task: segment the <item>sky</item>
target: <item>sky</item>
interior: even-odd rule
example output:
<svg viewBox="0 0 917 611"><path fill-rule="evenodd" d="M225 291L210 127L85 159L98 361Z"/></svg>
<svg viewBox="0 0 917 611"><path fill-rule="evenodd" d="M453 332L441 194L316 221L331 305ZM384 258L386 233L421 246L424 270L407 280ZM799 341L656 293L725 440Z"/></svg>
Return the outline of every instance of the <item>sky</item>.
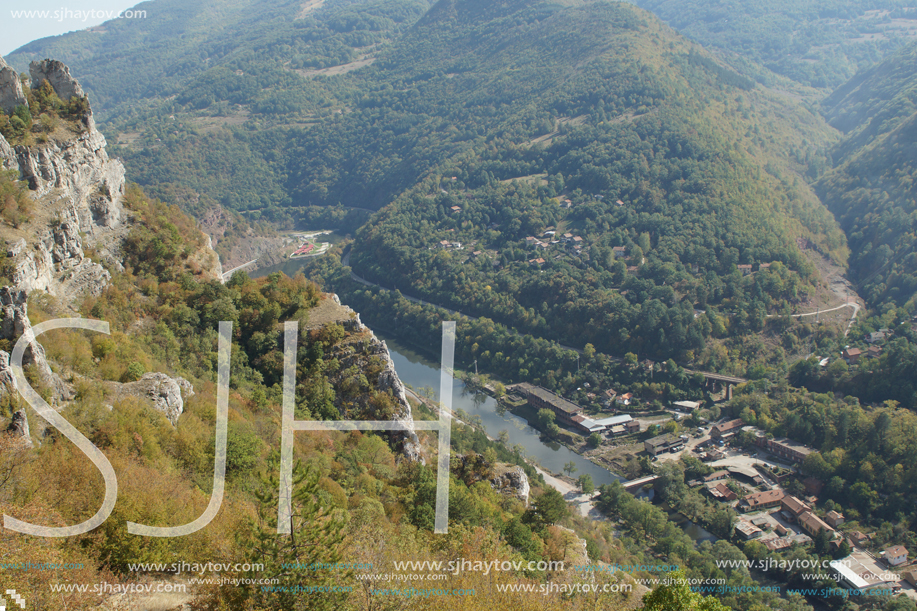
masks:
<svg viewBox="0 0 917 611"><path fill-rule="evenodd" d="M34 40L95 26L116 17L120 11L125 11L140 2L140 0L0 0L0 54L5 55ZM124 18L132 17L129 13L125 13Z"/></svg>

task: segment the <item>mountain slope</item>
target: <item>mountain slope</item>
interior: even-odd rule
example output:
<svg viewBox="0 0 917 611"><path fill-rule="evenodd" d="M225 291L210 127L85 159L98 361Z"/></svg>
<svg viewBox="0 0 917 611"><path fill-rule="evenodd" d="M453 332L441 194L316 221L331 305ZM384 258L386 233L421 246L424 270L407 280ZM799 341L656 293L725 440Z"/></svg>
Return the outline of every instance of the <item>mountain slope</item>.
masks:
<svg viewBox="0 0 917 611"><path fill-rule="evenodd" d="M917 45L912 45L853 79L826 100L825 111L832 123L849 133L832 151L838 166L819 180L817 189L824 202L837 216L848 235L852 252L851 274L875 306L890 303L913 310L917 304L917 191L913 183L917 175L917 139Z"/></svg>
<svg viewBox="0 0 917 611"><path fill-rule="evenodd" d="M606 353L640 352L660 357L699 358L708 338L761 331L766 314L796 305L815 293L815 271L797 246L796 237L842 259L845 241L830 216L796 174L803 165L787 158L816 154L812 143L829 140L831 133L817 116L748 82L660 24L653 16L623 3L570 4L441 2L363 77L392 87L365 97L359 110L343 116L338 133L370 134L371 156L358 139L343 173L332 173L329 148L301 158L304 177L332 177L330 184L308 180L303 195L321 201L316 189L378 204L395 197L358 235L351 261L358 274L470 314L491 317L523 331L577 346L591 343ZM729 331L714 332L710 320L693 312L709 306L737 312ZM393 183L403 166L423 180L399 198ZM744 279L735 266L778 262L783 266ZM559 240L565 231L578 236L579 248ZM548 245L534 255L531 241L538 236Z"/></svg>
<svg viewBox="0 0 917 611"><path fill-rule="evenodd" d="M790 98L756 86L668 28L651 14L621 2L441 1L361 69L321 78L283 67L284 79L265 78L263 91L246 90L246 70L230 60L181 84L178 95L155 109L112 125L130 176L158 195L177 203L209 201L246 212L246 217L290 224L344 207L378 210L398 200L399 204L375 220L354 253L354 264L370 276L380 260L392 263L398 281L427 296L450 294L456 305L473 299L479 312L535 333L585 344L590 339L576 321L595 319L603 348L620 353L634 332L636 349L659 355L700 355L705 338L739 336L763 329L767 314L804 306L817 297L816 271L796 241L843 263L846 256L844 237L802 178L835 136L822 119ZM517 268L508 282L480 278L480 286L498 287L491 296L469 295L458 267L430 275L435 291L410 272L431 237L452 228L443 201L463 195L494 200L470 222L465 240L480 241L498 258L525 264L522 239L551 225L563 224L586 240L588 257L558 260L555 281L572 287L553 296L542 313L546 288ZM309 104L280 111L264 109L261 100L280 100L309 90ZM781 262L778 278L742 274L736 266ZM734 319L696 321L692 310L710 305L733 312ZM665 315L643 314L647 300L656 300ZM572 313L562 302L576 303L581 293L588 303ZM626 247L629 265L614 254L614 247ZM246 43L258 47L259 29L254 27ZM488 224L506 224L485 241ZM523 279L531 283L518 295L509 295ZM427 202L446 188L456 194ZM566 198L577 204L573 210L559 207ZM520 178L519 187L496 186ZM374 5L358 6L361 16ZM406 209L403 202L424 198Z"/></svg>
<svg viewBox="0 0 917 611"><path fill-rule="evenodd" d="M656 14L673 28L703 45L718 49L744 71L767 84L774 80L772 72L806 85L822 89L835 87L917 36L917 12L904 0L881 0L865 3L852 0L782 0L765 4L748 1L637 0L636 4Z"/></svg>
<svg viewBox="0 0 917 611"><path fill-rule="evenodd" d="M194 86L191 102L197 109L212 104L261 103L269 113L309 104L312 83L296 77L290 70L320 68L347 63L389 40L396 31L415 20L429 5L425 0L331 0L327 2L295 0L267 3L245 0L207 0L189 3L178 0L160 0L138 4L136 10L146 10L146 18L113 20L95 28L34 41L7 56L12 66L24 71L30 61L53 57L69 65L90 95L96 112L104 119L135 116L140 109L148 109ZM288 93L283 101L258 96L259 91L282 83Z"/></svg>

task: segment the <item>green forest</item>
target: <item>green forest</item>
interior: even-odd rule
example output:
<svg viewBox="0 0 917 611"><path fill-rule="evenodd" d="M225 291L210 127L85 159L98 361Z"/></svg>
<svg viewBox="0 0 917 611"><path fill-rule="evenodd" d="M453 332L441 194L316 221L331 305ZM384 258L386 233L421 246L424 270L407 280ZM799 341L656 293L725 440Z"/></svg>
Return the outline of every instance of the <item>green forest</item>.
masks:
<svg viewBox="0 0 917 611"><path fill-rule="evenodd" d="M777 84L774 73L813 88L833 89L907 43L904 34L912 36L917 25L917 10L904 0L874 0L866 3L849 0L783 0L763 4L747 1L729 2L723 1L705 2L677 0L638 0L637 5L654 13L675 29L700 43L718 50L745 73L768 85Z"/></svg>

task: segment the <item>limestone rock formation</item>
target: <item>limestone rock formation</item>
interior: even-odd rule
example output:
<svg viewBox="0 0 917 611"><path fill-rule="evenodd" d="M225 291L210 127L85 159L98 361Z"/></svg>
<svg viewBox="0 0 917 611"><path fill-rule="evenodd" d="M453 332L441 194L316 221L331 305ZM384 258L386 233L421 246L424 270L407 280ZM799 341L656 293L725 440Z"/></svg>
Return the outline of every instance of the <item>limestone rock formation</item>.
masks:
<svg viewBox="0 0 917 611"><path fill-rule="evenodd" d="M338 307L338 322L350 333L366 333L368 341L361 353L364 357L378 357L382 362L382 368L375 382L377 390L391 393L398 406L391 418L392 421L403 424L407 430L395 430L388 435L396 444L402 455L409 460L424 463L420 450L420 441L414 429L412 411L408 401L404 385L398 376L386 344L375 336L361 321L359 315L350 308L341 304L339 297L331 293L330 298ZM355 360L352 364L358 364Z"/></svg>
<svg viewBox="0 0 917 611"><path fill-rule="evenodd" d="M117 269L118 263L112 253L119 249L110 242L118 242L123 233L119 231L125 214L121 202L124 191L124 167L120 162L109 158L105 150L105 137L95 128L90 109L79 127L79 133L66 137L55 137L39 144L12 146L0 135L0 167L19 171L21 180L26 181L39 210L36 217L48 220L32 224L9 250L13 266L12 281L16 287L27 291L44 290L69 302L73 297L99 294L109 282L110 275L101 264L86 259L84 249L91 245ZM33 89L47 80L62 100L85 95L62 62L46 60L30 65ZM18 75L3 62L0 66L0 100L11 99L22 94ZM5 80L2 75L8 72L12 75Z"/></svg>
<svg viewBox="0 0 917 611"><path fill-rule="evenodd" d="M530 492L530 483L524 470L519 465L511 465L503 463L497 463L494 467L494 476L489 480L492 488L502 494L517 497L527 505Z"/></svg>
<svg viewBox="0 0 917 611"><path fill-rule="evenodd" d="M0 350L0 397L3 397L10 393L15 393L18 389L10 364L10 354L5 351Z"/></svg>
<svg viewBox="0 0 917 611"><path fill-rule="evenodd" d="M27 105L27 101L23 91L19 76L0 56L0 109L7 114L11 114L19 105ZM0 149L2 149L2 143L0 143Z"/></svg>
<svg viewBox="0 0 917 611"><path fill-rule="evenodd" d="M20 409L13 414L11 424L6 428L6 433L13 436L16 440L21 440L23 444L30 448L34 446L31 440L27 417L24 409Z"/></svg>
<svg viewBox="0 0 917 611"><path fill-rule="evenodd" d="M27 291L14 289L10 287L1 287L0 292L0 339L4 339L16 341L24 337L27 344L23 359L23 366L34 365L42 381L52 387L56 395L66 394L66 390L57 376L53 374L45 357L44 349L36 340L27 313ZM9 355L5 355L6 371L10 371L9 366ZM0 357L0 376L3 376L3 357Z"/></svg>
<svg viewBox="0 0 917 611"><path fill-rule="evenodd" d="M163 373L146 373L140 380L120 385L117 390L117 400L132 396L150 400L154 408L166 415L167 419L175 426L183 410L184 403L182 393L183 387L185 391L185 397L191 397L194 393L190 383L182 378L173 378Z"/></svg>
<svg viewBox="0 0 917 611"><path fill-rule="evenodd" d="M1 133L0 136L0 169L19 171L18 161L16 157L15 152L9 143ZM2 92L2 88L0 88L0 92Z"/></svg>
<svg viewBox="0 0 917 611"><path fill-rule="evenodd" d="M69 101L73 96L84 97L84 93L80 85L70 74L69 67L57 60L46 59L41 61L34 61L30 63L29 69L31 80L31 88L39 89L45 80L49 82L57 95L64 101Z"/></svg>

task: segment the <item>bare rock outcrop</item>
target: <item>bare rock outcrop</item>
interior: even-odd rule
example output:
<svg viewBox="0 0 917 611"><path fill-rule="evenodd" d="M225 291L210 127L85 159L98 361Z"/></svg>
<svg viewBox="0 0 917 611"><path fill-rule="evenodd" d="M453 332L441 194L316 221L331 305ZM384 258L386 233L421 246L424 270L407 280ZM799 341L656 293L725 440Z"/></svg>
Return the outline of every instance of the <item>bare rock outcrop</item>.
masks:
<svg viewBox="0 0 917 611"><path fill-rule="evenodd" d="M6 430L6 434L10 435L16 439L21 441L28 448L34 447L31 439L27 417L24 409L20 409L13 414L11 422Z"/></svg>
<svg viewBox="0 0 917 611"><path fill-rule="evenodd" d="M331 298L343 311L343 316L340 322L346 331L353 333L367 332L368 340L364 352L365 356L378 357L382 362L382 368L375 382L376 389L390 393L398 406L390 419L404 426L406 430L394 430L388 436L394 441L402 455L409 460L423 463L425 462L421 453L419 439L414 428L412 410L408 401L404 385L398 376L390 354L384 341L378 339L361 321L358 313L354 312L350 307L342 305L337 294L331 294Z"/></svg>
<svg viewBox="0 0 917 611"><path fill-rule="evenodd" d="M113 268L121 268L116 256L124 231L119 231L125 216L121 201L124 193L125 171L121 162L108 158L105 138L94 126L91 109L87 109L85 116L74 126L40 143L12 145L0 135L0 167L19 171L21 180L27 183L36 203L35 219L9 249L13 267L12 280L15 287L26 291L44 290L68 302L77 297L99 294L110 281L110 275L101 264L86 259L85 248L92 247ZM69 68L59 61L46 60L30 64L31 88L39 88L46 81L63 101L85 95L78 82L70 75ZM19 77L6 63L0 60L0 100L23 98Z"/></svg>
<svg viewBox="0 0 917 611"><path fill-rule="evenodd" d="M61 100L68 101L74 96L81 97L85 95L80 85L70 74L69 67L57 60L46 59L41 61L34 61L30 63L29 69L31 80L31 87L38 90L46 79Z"/></svg>
<svg viewBox="0 0 917 611"><path fill-rule="evenodd" d="M511 465L503 463L497 463L494 467L494 473L489 481L492 488L502 494L519 498L527 505L530 492L530 483L524 470L519 465Z"/></svg>
<svg viewBox="0 0 917 611"><path fill-rule="evenodd" d="M14 149L12 147L2 134L0 134L0 169L19 171L18 161L16 157Z"/></svg>
<svg viewBox="0 0 917 611"><path fill-rule="evenodd" d="M0 57L0 108L5 113L9 115L15 110L17 106L26 105L27 101L23 91L21 82L17 73Z"/></svg>
<svg viewBox="0 0 917 611"><path fill-rule="evenodd" d="M10 363L10 354L5 351L0 350L0 397L4 397L10 394L14 394L19 389L12 371Z"/></svg>
<svg viewBox="0 0 917 611"><path fill-rule="evenodd" d="M183 388L185 398L192 396L194 392L190 383L183 378L173 378L163 373L146 373L140 380L120 385L117 390L117 401L126 397L136 397L150 400L154 408L163 413L172 424L176 424L183 410L184 405L183 394Z"/></svg>
<svg viewBox="0 0 917 611"><path fill-rule="evenodd" d="M34 365L41 377L47 381L51 380L53 374L46 360L44 350L36 340L27 313L27 291L14 289L10 287L1 287L0 294L0 338L16 341L24 337L27 344L23 359L23 366Z"/></svg>

